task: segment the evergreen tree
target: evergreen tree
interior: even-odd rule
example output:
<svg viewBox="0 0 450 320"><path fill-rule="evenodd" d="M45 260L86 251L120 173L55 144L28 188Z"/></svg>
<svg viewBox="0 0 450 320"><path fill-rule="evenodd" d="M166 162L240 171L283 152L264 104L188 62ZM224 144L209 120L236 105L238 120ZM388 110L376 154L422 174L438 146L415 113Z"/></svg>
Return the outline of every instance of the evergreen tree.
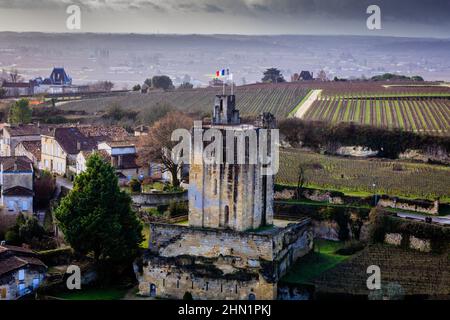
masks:
<svg viewBox="0 0 450 320"><path fill-rule="evenodd" d="M142 233L142 226L131 206L131 197L124 192L120 190L114 169L97 154L94 154L87 160L87 170L76 177L73 190L63 199L55 211L55 216L66 240L76 252L83 254L93 254L96 263L109 262L130 262L138 253L140 245L143 240Z"/></svg>
<svg viewBox="0 0 450 320"><path fill-rule="evenodd" d="M262 78L262 82L275 83L281 83L286 81L281 73L281 71L276 68L268 68L264 73L264 77Z"/></svg>
<svg viewBox="0 0 450 320"><path fill-rule="evenodd" d="M22 99L20 100L15 102L11 107L9 111L9 122L12 124L26 124L31 122L32 118L32 110L29 106L29 101L26 99Z"/></svg>

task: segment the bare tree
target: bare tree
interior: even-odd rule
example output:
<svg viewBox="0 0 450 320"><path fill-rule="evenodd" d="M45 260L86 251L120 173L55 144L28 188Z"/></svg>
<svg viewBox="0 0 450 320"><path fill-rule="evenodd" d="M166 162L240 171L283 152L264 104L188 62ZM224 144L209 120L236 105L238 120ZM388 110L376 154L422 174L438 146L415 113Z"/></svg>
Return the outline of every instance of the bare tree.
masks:
<svg viewBox="0 0 450 320"><path fill-rule="evenodd" d="M182 164L175 162L172 158L171 150L178 142L171 141L172 132L177 129L191 129L193 125L193 120L190 116L178 111L168 113L165 117L164 117L158 121L151 127L147 136L141 136L138 146L139 150L138 162L142 165L148 165L153 162L162 164L164 172L170 172L172 176L172 183L174 187L178 187L180 183L178 176L182 168Z"/></svg>
<svg viewBox="0 0 450 320"><path fill-rule="evenodd" d="M10 78L11 82L15 83L19 82L23 79L21 75L19 73L17 69L11 69L11 71L9 73Z"/></svg>
<svg viewBox="0 0 450 320"><path fill-rule="evenodd" d="M305 175L304 169L303 169L302 165L299 165L298 172L297 180L296 199L299 200L301 199L302 190L306 180Z"/></svg>
<svg viewBox="0 0 450 320"><path fill-rule="evenodd" d="M317 77L320 81L325 81L329 80L327 78L327 76L324 70L320 70Z"/></svg>

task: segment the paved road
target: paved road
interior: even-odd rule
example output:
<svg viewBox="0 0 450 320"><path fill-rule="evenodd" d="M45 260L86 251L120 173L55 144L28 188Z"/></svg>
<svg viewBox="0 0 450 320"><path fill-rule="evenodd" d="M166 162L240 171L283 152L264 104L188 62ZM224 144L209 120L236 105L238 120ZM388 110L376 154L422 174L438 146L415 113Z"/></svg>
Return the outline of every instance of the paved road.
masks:
<svg viewBox="0 0 450 320"><path fill-rule="evenodd" d="M59 198L59 196L61 192L61 187L65 187L67 189L72 190L73 188L73 183L66 179L58 176L57 178L56 176L56 189L53 198L55 199Z"/></svg>
<svg viewBox="0 0 450 320"><path fill-rule="evenodd" d="M304 101L302 105L300 107L296 112L294 116L294 117L302 119L306 113L312 105L315 102L322 91L323 90L313 90L312 92L306 101Z"/></svg>
<svg viewBox="0 0 450 320"><path fill-rule="evenodd" d="M425 221L425 218L430 216L426 216L418 214L401 213L397 213L397 216L404 218L407 218L416 220ZM443 216L441 217L431 217L433 222L436 223L448 225L450 225L450 216Z"/></svg>

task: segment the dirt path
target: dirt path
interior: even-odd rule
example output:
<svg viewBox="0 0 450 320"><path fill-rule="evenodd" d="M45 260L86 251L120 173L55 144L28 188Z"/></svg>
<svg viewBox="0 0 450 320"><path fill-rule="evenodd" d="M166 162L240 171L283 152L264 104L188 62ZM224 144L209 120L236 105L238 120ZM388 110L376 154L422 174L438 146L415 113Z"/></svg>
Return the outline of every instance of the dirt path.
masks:
<svg viewBox="0 0 450 320"><path fill-rule="evenodd" d="M298 118L303 119L304 116L312 105L317 99L320 94L321 94L322 90L313 90L311 94L309 96L306 101L303 102L294 115L295 118Z"/></svg>

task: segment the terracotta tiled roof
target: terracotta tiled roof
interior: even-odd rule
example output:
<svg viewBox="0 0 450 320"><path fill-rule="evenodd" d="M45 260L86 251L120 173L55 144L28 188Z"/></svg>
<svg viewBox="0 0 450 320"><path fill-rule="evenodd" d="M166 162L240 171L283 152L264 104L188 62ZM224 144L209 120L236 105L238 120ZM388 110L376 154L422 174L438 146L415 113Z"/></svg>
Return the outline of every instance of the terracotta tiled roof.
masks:
<svg viewBox="0 0 450 320"><path fill-rule="evenodd" d="M8 252L22 254L34 254L34 252L30 249L22 247L15 246L9 245L1 245L0 248L0 254L5 253L3 252Z"/></svg>
<svg viewBox="0 0 450 320"><path fill-rule="evenodd" d="M23 141L21 143L26 151L30 152L39 162L41 158L41 141Z"/></svg>
<svg viewBox="0 0 450 320"><path fill-rule="evenodd" d="M54 138L60 145L68 154L76 154L81 151L90 150L95 149L97 144L94 139L90 137L86 137L85 135L81 133L79 129L75 127L70 127L66 128L56 128L54 131Z"/></svg>
<svg viewBox="0 0 450 320"><path fill-rule="evenodd" d="M127 131L123 127L117 126L94 126L91 125L87 126L78 126L78 128L82 134L88 137L94 137L98 141L122 141L126 139L129 135ZM106 140L98 139L102 138Z"/></svg>
<svg viewBox="0 0 450 320"><path fill-rule="evenodd" d="M37 135L37 136L41 135L41 134L49 131L49 126L44 126L36 124L26 124L24 125L5 126L2 130L7 130L9 132L10 136L30 136Z"/></svg>
<svg viewBox="0 0 450 320"><path fill-rule="evenodd" d="M135 144L130 141L109 141L111 142L107 142L108 146L113 147L135 147Z"/></svg>
<svg viewBox="0 0 450 320"><path fill-rule="evenodd" d="M24 156L20 156L18 157L0 157L0 162L3 166L3 171L27 171L31 170L31 160Z"/></svg>
<svg viewBox="0 0 450 320"><path fill-rule="evenodd" d="M20 186L14 186L14 187L6 189L1 193L5 196L20 196L25 197L23 196L29 197L34 195L34 192L31 190L27 188Z"/></svg>
<svg viewBox="0 0 450 320"><path fill-rule="evenodd" d="M118 156L114 156L114 162L115 168L119 170L122 169L134 169L139 168L139 167L136 162L136 154L128 154L120 156L122 157L122 164L119 168L118 163ZM112 161L112 157L104 150L95 150L93 151L88 151L82 152L82 153L85 158L86 159L95 152L96 153L98 154L103 158L105 162L111 163Z"/></svg>
<svg viewBox="0 0 450 320"><path fill-rule="evenodd" d="M32 83L26 82L4 82L2 86L5 88L28 88L32 87Z"/></svg>
<svg viewBox="0 0 450 320"><path fill-rule="evenodd" d="M0 248L0 276L24 267L29 266L35 266L39 267L46 268L46 266L40 259L36 258L35 253L31 250L26 248L6 245L2 245Z"/></svg>

